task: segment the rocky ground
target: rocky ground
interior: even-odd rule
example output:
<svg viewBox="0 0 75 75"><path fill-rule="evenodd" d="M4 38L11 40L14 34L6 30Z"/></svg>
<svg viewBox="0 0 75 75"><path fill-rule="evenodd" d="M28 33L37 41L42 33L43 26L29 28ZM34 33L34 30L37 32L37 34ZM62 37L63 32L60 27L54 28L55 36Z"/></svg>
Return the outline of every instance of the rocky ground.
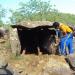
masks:
<svg viewBox="0 0 75 75"><path fill-rule="evenodd" d="M7 68L14 74L12 75L17 75L15 74L20 75L71 75L71 71L69 66L65 61L63 56L51 55L41 55L37 56L32 54L33 55L23 55L15 57L15 56L10 54L10 56L7 52L3 51L0 51L0 56L1 62L0 60L1 65L5 66L8 62L8 67Z"/></svg>
<svg viewBox="0 0 75 75"><path fill-rule="evenodd" d="M10 48L9 50L10 45L7 46L8 43L5 43L4 39L3 41L0 41L0 75L4 74L7 75L75 75L74 73L70 68L68 64L68 62L67 64L64 58L64 56L52 55L46 55L48 54L44 55L38 55L38 56L34 54L29 54L25 55L15 56L15 55L11 53Z"/></svg>

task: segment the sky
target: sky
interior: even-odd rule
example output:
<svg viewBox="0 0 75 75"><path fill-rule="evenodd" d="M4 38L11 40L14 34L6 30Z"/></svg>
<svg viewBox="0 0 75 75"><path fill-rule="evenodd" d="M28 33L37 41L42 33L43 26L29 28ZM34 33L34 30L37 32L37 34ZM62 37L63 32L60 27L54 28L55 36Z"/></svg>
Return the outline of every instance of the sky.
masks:
<svg viewBox="0 0 75 75"><path fill-rule="evenodd" d="M60 12L67 13L75 14L75 0L51 0L52 3L56 5L56 10L57 8Z"/></svg>
<svg viewBox="0 0 75 75"><path fill-rule="evenodd" d="M70 13L70 14L75 14L75 0L50 0L52 5L56 5L55 7L59 12L63 12L63 13ZM0 3L2 5L2 7L6 9L9 10L9 9L13 9L14 10L18 8L18 4L19 4L19 2L25 2L29 0L0 0ZM11 15L9 12L7 12L7 19L8 19L8 17ZM43 0L43 1L47 1L47 0ZM49 1L49 0L48 0Z"/></svg>

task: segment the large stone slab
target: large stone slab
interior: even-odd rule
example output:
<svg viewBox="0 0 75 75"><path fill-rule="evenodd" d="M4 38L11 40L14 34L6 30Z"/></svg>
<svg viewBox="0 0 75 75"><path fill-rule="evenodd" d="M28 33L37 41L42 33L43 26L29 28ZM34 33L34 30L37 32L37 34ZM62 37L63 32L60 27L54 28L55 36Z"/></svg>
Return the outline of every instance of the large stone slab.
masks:
<svg viewBox="0 0 75 75"><path fill-rule="evenodd" d="M75 71L75 56L68 56L65 58L71 69Z"/></svg>

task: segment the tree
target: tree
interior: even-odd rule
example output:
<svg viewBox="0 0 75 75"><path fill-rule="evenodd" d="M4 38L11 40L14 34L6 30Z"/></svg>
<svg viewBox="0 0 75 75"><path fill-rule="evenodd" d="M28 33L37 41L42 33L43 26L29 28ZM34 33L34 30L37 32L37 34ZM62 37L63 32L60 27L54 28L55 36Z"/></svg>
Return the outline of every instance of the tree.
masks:
<svg viewBox="0 0 75 75"><path fill-rule="evenodd" d="M16 11L17 12L13 12L12 10L10 10L13 15L11 16L13 17L10 17L11 22L14 24L16 24L16 23L21 21L22 19L23 21L23 17L24 17L21 13Z"/></svg>
<svg viewBox="0 0 75 75"><path fill-rule="evenodd" d="M19 3L19 7L21 7L15 10L17 11L13 11L12 14L11 18L10 18L12 23L16 23L22 20L27 20L25 21L29 20L33 20L31 21L36 20L47 20L48 13L52 12L53 11L54 13L54 9L52 9L52 5L53 6L50 1L51 0L47 1L35 0L29 0L28 2L24 3L23 2Z"/></svg>
<svg viewBox="0 0 75 75"><path fill-rule="evenodd" d="M4 17L5 17L6 10L3 8L2 7L0 4L0 26L3 26L4 25L2 19Z"/></svg>

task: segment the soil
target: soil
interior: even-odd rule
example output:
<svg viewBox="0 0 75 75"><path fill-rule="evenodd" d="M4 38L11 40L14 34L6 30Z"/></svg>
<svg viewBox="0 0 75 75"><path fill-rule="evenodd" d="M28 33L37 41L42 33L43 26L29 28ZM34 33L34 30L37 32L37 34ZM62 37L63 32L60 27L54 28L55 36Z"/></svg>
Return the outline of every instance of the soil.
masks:
<svg viewBox="0 0 75 75"><path fill-rule="evenodd" d="M8 43L10 42L5 42L5 40L1 40L4 41L0 43L0 62L8 63L8 65L10 68L8 68L9 70L11 67L12 72L13 70L13 75L74 75L75 73L73 73L68 64L68 62L67 64L64 58L64 56L54 55L50 54L52 55L43 54L45 55L40 54L42 55L28 54L27 55L23 54L18 56L16 56L12 53L11 52L10 47L9 49L10 45Z"/></svg>
<svg viewBox="0 0 75 75"><path fill-rule="evenodd" d="M16 75L71 75L71 71L69 66L64 59L64 56L52 55L37 55L39 56L32 54L25 55L15 56L16 55L12 54L11 53L6 51L0 50L0 57L2 57L1 61L2 60L5 60L6 63L8 63L8 67L9 65L14 73L13 75L15 75L15 73L18 73Z"/></svg>

